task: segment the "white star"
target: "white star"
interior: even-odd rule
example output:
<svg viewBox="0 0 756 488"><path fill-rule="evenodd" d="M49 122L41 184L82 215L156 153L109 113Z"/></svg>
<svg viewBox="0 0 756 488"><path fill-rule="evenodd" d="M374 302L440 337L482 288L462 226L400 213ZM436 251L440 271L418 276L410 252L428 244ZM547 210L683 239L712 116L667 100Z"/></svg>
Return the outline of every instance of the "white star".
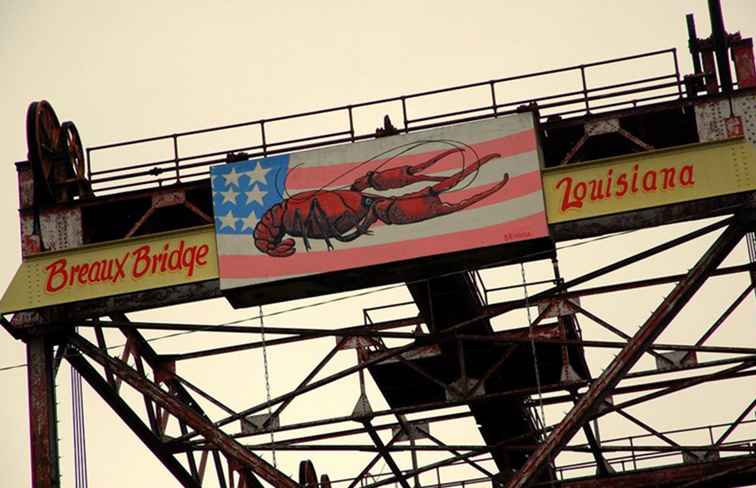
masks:
<svg viewBox="0 0 756 488"><path fill-rule="evenodd" d="M220 230L221 230L226 227L230 227L230 228L235 230L237 221L238 219L235 218L231 212L229 212L229 213L221 217L221 225Z"/></svg>
<svg viewBox="0 0 756 488"><path fill-rule="evenodd" d="M242 231L248 228L252 230L254 230L254 229L257 224L259 220L255 215L255 214L251 212L249 216L242 219Z"/></svg>
<svg viewBox="0 0 756 488"><path fill-rule="evenodd" d="M238 192L236 192L232 190L229 190L225 192L218 192L222 195L223 199L222 203L231 202L229 203L236 204L236 197L238 196Z"/></svg>
<svg viewBox="0 0 756 488"><path fill-rule="evenodd" d="M267 192L262 191L259 187L259 185L253 185L250 190L245 192L247 196L247 202L250 203L254 201L260 204L263 204L263 199Z"/></svg>
<svg viewBox="0 0 756 488"><path fill-rule="evenodd" d="M241 175L237 173L233 168L228 174L222 175L225 183L225 185L229 186L233 184L235 185L238 190L239 186L239 179Z"/></svg>
<svg viewBox="0 0 756 488"><path fill-rule="evenodd" d="M266 176L270 169L263 168L260 162L258 162L255 169L246 173L250 176L251 181L250 182L251 185L257 182L263 184L267 184Z"/></svg>

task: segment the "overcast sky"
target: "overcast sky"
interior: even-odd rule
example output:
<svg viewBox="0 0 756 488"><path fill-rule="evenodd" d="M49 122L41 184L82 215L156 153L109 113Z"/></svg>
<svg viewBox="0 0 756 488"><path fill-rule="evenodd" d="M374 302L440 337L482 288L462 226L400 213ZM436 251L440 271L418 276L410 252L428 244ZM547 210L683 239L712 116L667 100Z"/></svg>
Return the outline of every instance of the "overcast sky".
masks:
<svg viewBox="0 0 756 488"><path fill-rule="evenodd" d="M695 12L700 37L710 34L705 0L475 2L444 1L306 2L142 2L82 1L51 2L0 0L0 162L0 224L4 230L0 251L0 290L6 287L20 262L15 162L26 159L25 112L30 101L48 99L61 120L74 120L86 146L291 113L667 48L678 47L682 71L691 72L684 15ZM90 486L173 486L173 479L108 408L85 386L85 398ZM0 371L0 433L0 467L4 486L29 486L28 424L25 368ZM260 352L256 351L180 365L180 371L237 409L264 400ZM753 398L753 384L746 381L711 388L705 396L683 393L660 409L638 409L639 415L663 429L730 420ZM406 299L406 291L399 289L271 318L268 323L326 327L360 323L363 307ZM599 251L567 250L562 254L563 272L569 277L673 235L684 226L645 232L603 243ZM694 340L747 282L734 278L709 290L687 316L689 321L663 336L668 341ZM274 395L292 387L332 344L292 346L271 352L271 378ZM223 300L134 315L158 320L214 323L257 315L255 310L233 311ZM355 379L304 404L294 405L282 422L350 413L356 398ZM588 303L632 334L659 301L661 290L633 295L638 302L606 300ZM73 487L69 375L66 366L59 377L60 422L63 486ZM756 4L751 0L722 0L727 30L756 35ZM691 266L704 241L637 270L637 276L683 271ZM724 343L754 346L753 298L749 298L729 331L717 339ZM316 467L335 476L357 472L366 455L319 456ZM225 339L197 335L155 343L160 351L205 348ZM517 85L505 94L513 99L571 90L557 79L537 85ZM24 346L0 333L0 368L25 362ZM596 82L620 82L635 78L649 66L631 65L596 73ZM469 423L445 429L447 439L478 442ZM301 452L277 456L282 469L294 477ZM507 271L488 274L492 283L512 283L520 274ZM192 142L198 150L222 148L224 142L208 138ZM637 432L625 424L607 422L606 435ZM332 370L354 364L353 352L341 353ZM600 353L590 358L595 375L609 357ZM548 277L548 267L533 265L531 278ZM596 329L582 325L587 338L609 338ZM568 405L547 412L548 422L556 422ZM728 262L744 262L746 249L742 244ZM382 112L363 122L365 129L379 125ZM266 306L266 313L289 308L295 304ZM307 128L280 128L281 137ZM384 404L377 394L374 407Z"/></svg>

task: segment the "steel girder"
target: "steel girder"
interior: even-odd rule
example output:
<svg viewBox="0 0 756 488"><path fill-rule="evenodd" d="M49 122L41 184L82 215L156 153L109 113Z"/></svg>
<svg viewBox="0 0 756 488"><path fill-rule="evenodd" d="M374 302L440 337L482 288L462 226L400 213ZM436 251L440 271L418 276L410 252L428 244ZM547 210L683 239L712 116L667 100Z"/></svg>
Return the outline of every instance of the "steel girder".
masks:
<svg viewBox="0 0 756 488"><path fill-rule="evenodd" d="M733 218L724 231L696 264L661 303L622 350L602 373L591 385L588 390L542 444L533 454L522 469L516 473L508 488L523 488L531 484L540 470L563 448L582 426L586 424L599 405L612 391L623 377L631 368L704 283L711 273L725 259L740 240L753 226L753 215L745 215L741 214Z"/></svg>

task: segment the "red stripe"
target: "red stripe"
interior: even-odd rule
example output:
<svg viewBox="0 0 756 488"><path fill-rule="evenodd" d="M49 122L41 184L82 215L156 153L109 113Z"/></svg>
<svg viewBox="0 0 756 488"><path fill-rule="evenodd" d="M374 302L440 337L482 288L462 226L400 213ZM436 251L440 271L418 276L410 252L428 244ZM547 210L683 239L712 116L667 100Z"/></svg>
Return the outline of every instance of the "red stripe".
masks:
<svg viewBox="0 0 756 488"><path fill-rule="evenodd" d="M379 167L386 169L406 165L415 165L428 160L450 149L446 146L436 150L408 155L403 155L391 160L385 167L380 167L388 160L385 158L368 162L328 163L316 166L305 166L292 169L287 178L286 185L287 190L315 189L329 187L338 187L351 185L354 180L368 171L375 170ZM470 145L480 157L493 153L497 153L504 157L508 157L527 152L534 151L536 147L535 129L527 129L507 136ZM462 168L463 163L462 154L448 156L423 173L430 174ZM469 165L475 160L475 155L468 148L464 154L464 164Z"/></svg>
<svg viewBox="0 0 756 488"><path fill-rule="evenodd" d="M505 187L499 191L476 203L464 209L466 211L498 204L510 200L526 196L542 189L542 185L540 171L537 170L532 172L527 173L511 178ZM442 195L442 200L447 203L454 204L471 197L488 189L497 184L497 182L477 186L462 190L444 193ZM384 225L382 221L378 221L372 226L379 226Z"/></svg>
<svg viewBox="0 0 756 488"><path fill-rule="evenodd" d="M296 254L283 258L276 258L265 255L231 255L219 256L220 272L221 279L246 279L283 277L293 275L311 274L355 268L425 256L490 246L540 237L549 235L544 211L523 218L470 231L464 231L373 246L340 249L336 251L324 251L306 252L299 248Z"/></svg>

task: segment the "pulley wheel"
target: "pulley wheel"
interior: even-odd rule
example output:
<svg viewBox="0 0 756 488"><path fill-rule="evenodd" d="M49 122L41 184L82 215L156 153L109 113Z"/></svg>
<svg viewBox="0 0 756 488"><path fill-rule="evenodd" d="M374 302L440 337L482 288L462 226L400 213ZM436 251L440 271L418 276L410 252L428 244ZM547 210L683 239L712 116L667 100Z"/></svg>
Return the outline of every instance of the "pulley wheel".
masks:
<svg viewBox="0 0 756 488"><path fill-rule="evenodd" d="M66 173L75 179L77 183L76 187L79 197L91 196L92 192L86 173L86 165L83 146L77 129L74 123L70 121L64 121L61 126L63 140L68 158L68 165Z"/></svg>
<svg viewBox="0 0 756 488"><path fill-rule="evenodd" d="M30 104L27 114L27 137L28 155L31 162L37 191L45 193L35 196L36 202L54 200L53 188L55 168L62 156L61 137L61 126L54 111L48 102L44 100Z"/></svg>
<svg viewBox="0 0 756 488"><path fill-rule="evenodd" d="M63 136L66 150L71 167L73 171L73 176L78 180L82 180L86 179L86 172L84 152L80 137L77 129L74 123L70 121L64 121L61 126Z"/></svg>

